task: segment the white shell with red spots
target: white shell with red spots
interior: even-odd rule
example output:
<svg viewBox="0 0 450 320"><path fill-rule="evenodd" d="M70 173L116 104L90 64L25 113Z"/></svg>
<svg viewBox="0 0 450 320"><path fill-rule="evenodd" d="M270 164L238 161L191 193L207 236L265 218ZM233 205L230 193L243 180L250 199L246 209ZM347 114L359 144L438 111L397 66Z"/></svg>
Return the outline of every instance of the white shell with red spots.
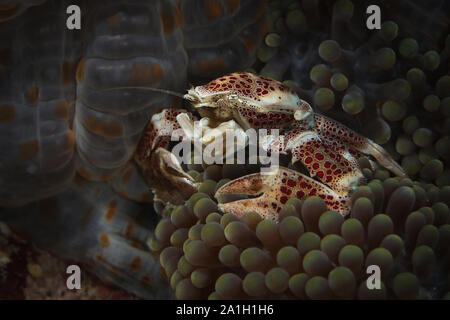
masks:
<svg viewBox="0 0 450 320"><path fill-rule="evenodd" d="M278 108L286 110L297 110L305 103L290 88L278 81L250 73L238 72L216 79L204 85L195 87L193 93L200 101L212 99L216 96L230 96L234 95L238 98L256 107L266 109L274 109Z"/></svg>

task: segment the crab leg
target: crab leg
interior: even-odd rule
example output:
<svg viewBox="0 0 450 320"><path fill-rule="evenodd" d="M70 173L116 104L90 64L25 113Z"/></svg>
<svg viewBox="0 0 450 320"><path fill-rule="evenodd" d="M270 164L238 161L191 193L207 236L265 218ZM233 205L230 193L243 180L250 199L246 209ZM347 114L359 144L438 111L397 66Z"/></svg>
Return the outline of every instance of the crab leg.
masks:
<svg viewBox="0 0 450 320"><path fill-rule="evenodd" d="M342 215L346 215L349 210L349 197L346 193L340 194L328 187L296 171L284 167L280 167L270 174L264 174L258 173L247 175L229 182L217 190L215 196L219 202L219 208L224 211L232 213L238 216L242 216L249 211L256 211L265 219L278 220L278 214L283 206L290 197L296 197L300 199L304 199L309 196L318 196L322 198L330 209L338 211ZM244 195L253 197L224 203L223 200L228 195Z"/></svg>
<svg viewBox="0 0 450 320"><path fill-rule="evenodd" d="M293 129L284 137L270 142L269 150L278 148L281 152L290 151L292 155L292 164L300 160L309 172L311 177L316 177L333 189L339 192L346 192L354 186L358 184L364 179L359 167L357 160L349 153L347 147L338 141L334 143L327 143L327 140L320 138L315 131L309 130L305 130L300 127Z"/></svg>
<svg viewBox="0 0 450 320"><path fill-rule="evenodd" d="M184 110L166 109L161 112L153 116L142 136L135 155L135 160L143 172L149 186L152 186L155 193L155 200L161 201L174 204L182 204L184 200L197 191L197 185L192 177L187 174L183 169L179 161L171 152L167 150L173 132L181 128L176 119L176 116L187 111ZM192 115L186 114L190 117Z"/></svg>
<svg viewBox="0 0 450 320"><path fill-rule="evenodd" d="M314 114L315 130L320 138L327 139L330 141L338 141L342 142L349 147L365 154L373 156L380 164L391 171L398 176L403 177L407 177L407 176L402 167L397 163L392 158L386 150L371 140L355 132L349 128L339 123L334 120L319 114Z"/></svg>

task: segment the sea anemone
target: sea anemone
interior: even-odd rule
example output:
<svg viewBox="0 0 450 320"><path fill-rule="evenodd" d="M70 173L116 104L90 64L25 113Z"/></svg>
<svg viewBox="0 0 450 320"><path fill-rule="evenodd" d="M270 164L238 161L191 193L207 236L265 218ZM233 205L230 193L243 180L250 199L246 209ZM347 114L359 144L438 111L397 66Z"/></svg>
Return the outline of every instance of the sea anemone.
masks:
<svg viewBox="0 0 450 320"><path fill-rule="evenodd" d="M450 215L447 196L450 191L448 186L440 188L422 182L392 177L382 179L374 178L353 192L351 213L344 219L338 212L328 210L321 198L313 196L302 201L293 197L286 203L280 213L278 222L264 220L255 212L248 212L241 218L229 213L220 213L210 191L222 179L229 168L223 167L220 175L217 164L212 169L194 173L204 179L201 188L205 191L194 194L183 205L166 207L161 213L162 217L150 242L151 251L160 257L163 274L179 299L232 299L241 298L326 299L437 299L448 296L450 289L448 282L450 261L450 251L447 244L450 239ZM378 289L368 290L367 281L371 273L366 270L371 264L380 267L381 283ZM206 179L212 170L217 173L213 179ZM375 176L381 176L375 172L370 172Z"/></svg>

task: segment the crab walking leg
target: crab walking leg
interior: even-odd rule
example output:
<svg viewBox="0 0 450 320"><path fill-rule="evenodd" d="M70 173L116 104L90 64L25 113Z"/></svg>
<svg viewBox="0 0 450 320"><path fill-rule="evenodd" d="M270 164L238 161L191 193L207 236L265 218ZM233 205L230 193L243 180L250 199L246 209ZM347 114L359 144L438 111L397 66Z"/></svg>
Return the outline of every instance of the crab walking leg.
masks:
<svg viewBox="0 0 450 320"><path fill-rule="evenodd" d="M280 167L270 174L264 174L258 173L247 175L229 182L217 190L215 196L219 201L219 208L223 211L232 213L238 216L242 216L249 211L255 211L259 213L262 218L278 221L278 215L282 207L290 197L296 197L302 200L309 196L318 196L322 198L329 209L337 211L344 216L349 212L349 197L347 193L341 194L307 176L293 170L284 167ZM221 202L225 195L241 195L254 196L253 198L245 199L224 203Z"/></svg>
<svg viewBox="0 0 450 320"><path fill-rule="evenodd" d="M344 142L336 138L329 136L319 135L320 139L331 148L338 153L348 161L350 162L353 167L361 169L358 159L364 155L362 153L356 150L351 148ZM377 163L368 158L368 160L370 165L370 169L374 172L377 168Z"/></svg>
<svg viewBox="0 0 450 320"><path fill-rule="evenodd" d="M333 189L338 192L347 192L355 186L359 184L364 178L357 161L346 149L344 145L330 145L324 140L320 139L316 132L307 130L307 131L298 128L290 131L284 138L285 146L285 150L290 151L292 155L292 164L300 160L305 166L311 177L316 177Z"/></svg>
<svg viewBox="0 0 450 320"><path fill-rule="evenodd" d="M277 152L285 154L291 151L292 155L292 164L300 160L308 170L311 176L315 176L338 192L347 191L365 179L360 170L358 162L354 156L357 152L352 152L341 142L335 139L331 139L327 137L319 138L317 134L313 131L306 131L299 127L293 129L286 135L275 138L269 137L263 144L263 148L271 152Z"/></svg>
<svg viewBox="0 0 450 320"><path fill-rule="evenodd" d="M155 194L154 200L161 201L166 203L179 204L183 203L185 199L197 191L197 185L193 178L184 171L178 158L169 151L167 149L173 133L177 130L182 135L183 131L176 119L177 115L187 112L184 110L166 109L159 113L154 115L148 125L139 143L135 156L135 160L143 172L149 186L151 186ZM189 113L187 117L192 117Z"/></svg>
<svg viewBox="0 0 450 320"><path fill-rule="evenodd" d="M317 114L314 115L315 121L315 130L319 137L326 137L338 140L344 143L348 146L362 153L373 156L381 165L400 177L407 177L407 176L403 169L389 154L385 149L371 140L359 134L347 127L327 117Z"/></svg>
<svg viewBox="0 0 450 320"><path fill-rule="evenodd" d="M336 152L338 153L344 158L352 164L352 166L359 167L359 163L358 163L357 159L361 157L363 155L359 152L349 148L345 143L337 139L329 137L322 137L318 136L322 141Z"/></svg>

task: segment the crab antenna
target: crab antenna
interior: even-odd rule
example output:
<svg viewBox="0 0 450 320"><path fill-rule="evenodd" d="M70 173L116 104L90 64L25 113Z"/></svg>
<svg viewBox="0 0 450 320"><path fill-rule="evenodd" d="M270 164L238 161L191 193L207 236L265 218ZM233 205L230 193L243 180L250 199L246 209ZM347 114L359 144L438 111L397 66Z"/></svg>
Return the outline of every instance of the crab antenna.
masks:
<svg viewBox="0 0 450 320"><path fill-rule="evenodd" d="M125 87L118 87L103 89L98 90L101 91L108 91L124 89L133 89L150 91L162 93L164 93L182 98L186 100L187 100L184 95L178 92L173 91L159 88L148 87L132 86L129 86Z"/></svg>

